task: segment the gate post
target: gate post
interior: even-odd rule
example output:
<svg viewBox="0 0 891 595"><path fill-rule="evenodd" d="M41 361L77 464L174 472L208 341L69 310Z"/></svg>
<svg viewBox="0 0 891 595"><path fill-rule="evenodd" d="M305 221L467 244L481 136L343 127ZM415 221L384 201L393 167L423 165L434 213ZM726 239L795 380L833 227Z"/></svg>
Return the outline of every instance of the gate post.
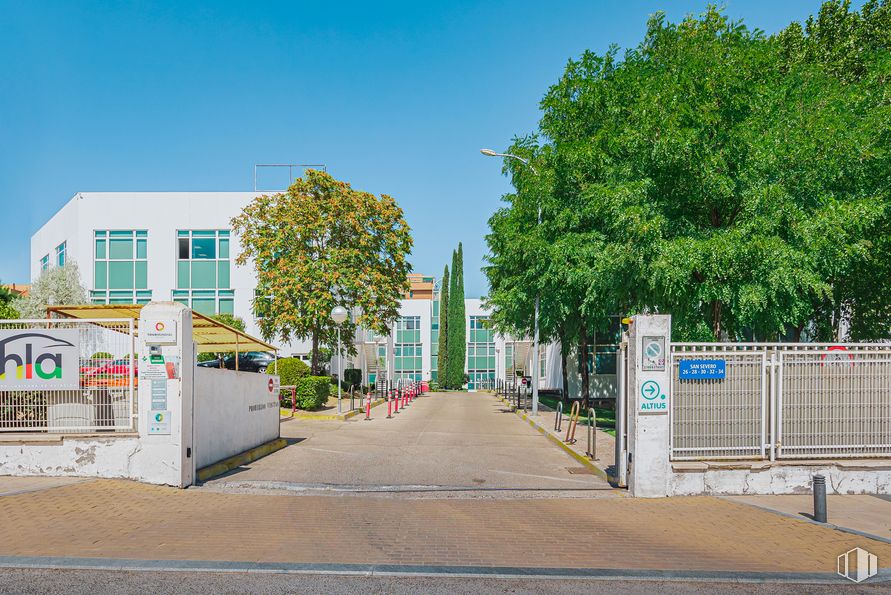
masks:
<svg viewBox="0 0 891 595"><path fill-rule="evenodd" d="M137 352L139 381L138 388L138 429L143 452L148 454L146 469L132 469L134 477L147 476L152 483L162 483L182 487L191 486L196 476L193 435L193 409L194 403L193 384L195 361L191 310L179 303L167 302L153 302L141 308Z"/></svg>
<svg viewBox="0 0 891 595"><path fill-rule="evenodd" d="M629 331L628 352L627 406L626 411L628 426L628 484L631 495L639 497L664 497L669 495L671 474L670 455L671 367L670 357L671 315L638 315L633 317Z"/></svg>

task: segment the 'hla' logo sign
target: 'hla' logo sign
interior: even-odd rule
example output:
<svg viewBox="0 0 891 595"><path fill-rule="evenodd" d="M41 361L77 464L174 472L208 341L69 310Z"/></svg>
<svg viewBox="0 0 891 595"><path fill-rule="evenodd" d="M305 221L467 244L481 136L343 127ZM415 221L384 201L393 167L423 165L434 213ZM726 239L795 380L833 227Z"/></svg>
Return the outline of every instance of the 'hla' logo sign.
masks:
<svg viewBox="0 0 891 595"><path fill-rule="evenodd" d="M46 330L38 329L22 329L18 330L0 330L0 390L36 390L75 389L79 388L79 334L77 329Z"/></svg>

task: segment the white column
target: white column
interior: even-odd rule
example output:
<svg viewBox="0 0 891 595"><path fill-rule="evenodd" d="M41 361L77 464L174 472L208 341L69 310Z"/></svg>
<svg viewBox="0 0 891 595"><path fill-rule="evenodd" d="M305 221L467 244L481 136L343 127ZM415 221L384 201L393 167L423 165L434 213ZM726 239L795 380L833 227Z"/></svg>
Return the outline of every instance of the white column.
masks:
<svg viewBox="0 0 891 595"><path fill-rule="evenodd" d="M146 481L184 487L192 485L195 475L193 444L193 425L195 349L193 339L191 310L181 304L169 302L152 302L141 310L137 351L139 379L138 394L138 428L142 450L138 459L140 469L130 469L132 477Z"/></svg>
<svg viewBox="0 0 891 595"><path fill-rule="evenodd" d="M634 317L629 332L628 359L628 451L629 455L628 474L628 485L631 495L638 497L663 497L669 495L671 471L669 455L671 386L671 371L669 358L671 321L670 315L639 315Z"/></svg>

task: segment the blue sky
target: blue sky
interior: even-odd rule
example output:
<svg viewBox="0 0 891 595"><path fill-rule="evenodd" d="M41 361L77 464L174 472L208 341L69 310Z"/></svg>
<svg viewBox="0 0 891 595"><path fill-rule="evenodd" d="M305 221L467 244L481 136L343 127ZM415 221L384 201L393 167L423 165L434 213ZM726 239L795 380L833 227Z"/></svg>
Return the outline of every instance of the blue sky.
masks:
<svg viewBox="0 0 891 595"><path fill-rule="evenodd" d="M0 213L0 279L11 283L28 281L29 237L76 192L130 190L252 190L254 163L309 162L327 164L329 172L361 189L395 196L402 206L415 235L414 270L439 275L459 240L464 242L467 297L484 295L487 285L482 272L487 219L509 187L497 160L480 156L480 147L505 148L514 135L535 131L540 97L559 76L567 60L588 48L602 53L612 42L627 48L640 42L648 14L663 9L672 20L705 9L706 1L541 2L513 1L368 3L340 2L36 2L0 0ZM819 0L726 1L726 13L771 33L818 10Z"/></svg>

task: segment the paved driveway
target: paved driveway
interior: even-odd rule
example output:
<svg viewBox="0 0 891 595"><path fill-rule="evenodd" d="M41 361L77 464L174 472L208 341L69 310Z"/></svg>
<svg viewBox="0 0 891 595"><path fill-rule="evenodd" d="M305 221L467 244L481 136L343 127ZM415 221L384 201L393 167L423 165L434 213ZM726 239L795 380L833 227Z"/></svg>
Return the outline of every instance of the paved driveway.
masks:
<svg viewBox="0 0 891 595"><path fill-rule="evenodd" d="M296 419L282 423L282 436L294 441L287 448L205 484L209 489L277 489L367 491L420 494L437 492L440 497L449 493L487 497L512 493L516 495L582 495L586 496L614 494L606 482L594 475L569 473L581 469L581 465L504 407L502 403L490 395L481 393L432 393L417 399L392 419L386 419L386 407L375 407L371 422L356 418L345 422Z"/></svg>

